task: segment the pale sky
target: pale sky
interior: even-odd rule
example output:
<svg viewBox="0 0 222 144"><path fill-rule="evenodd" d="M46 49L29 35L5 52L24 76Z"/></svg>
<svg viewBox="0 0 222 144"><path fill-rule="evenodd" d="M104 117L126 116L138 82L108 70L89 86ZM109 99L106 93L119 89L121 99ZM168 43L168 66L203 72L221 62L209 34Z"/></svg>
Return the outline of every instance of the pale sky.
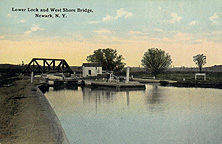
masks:
<svg viewBox="0 0 222 144"><path fill-rule="evenodd" d="M126 66L140 66L143 54L150 48L158 48L163 50L170 54L173 61L172 66L195 66L193 59L193 55L202 54L206 55L207 61L206 66L218 65L222 64L222 1L218 0L142 0L135 1L131 0L94 0L90 1L84 0L62 0L50 0L46 2L43 0L33 1L35 0L1 0L0 3L0 63L22 64L23 60L26 64L33 58L63 58L71 65L82 65L88 55L93 54L93 51L99 48L112 48L117 50L125 59ZM36 18L34 14L58 14L62 17L62 14L66 14L66 18ZM82 8L92 9L92 13L80 12L63 12L63 8L73 9ZM28 8L32 8L45 9L49 7L49 12L28 12ZM51 12L50 8L54 8L61 9L62 12ZM27 9L22 12L16 11L11 11L17 9Z"/></svg>

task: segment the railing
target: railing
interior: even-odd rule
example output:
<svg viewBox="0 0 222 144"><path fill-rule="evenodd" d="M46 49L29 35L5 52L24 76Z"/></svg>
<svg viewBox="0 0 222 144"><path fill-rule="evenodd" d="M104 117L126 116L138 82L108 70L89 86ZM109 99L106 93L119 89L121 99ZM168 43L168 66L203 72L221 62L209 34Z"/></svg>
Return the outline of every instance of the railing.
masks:
<svg viewBox="0 0 222 144"><path fill-rule="evenodd" d="M108 72L106 71L102 71L102 73L109 74L110 76L108 81L114 81L119 82L119 78L120 79L118 76L114 75L112 71Z"/></svg>

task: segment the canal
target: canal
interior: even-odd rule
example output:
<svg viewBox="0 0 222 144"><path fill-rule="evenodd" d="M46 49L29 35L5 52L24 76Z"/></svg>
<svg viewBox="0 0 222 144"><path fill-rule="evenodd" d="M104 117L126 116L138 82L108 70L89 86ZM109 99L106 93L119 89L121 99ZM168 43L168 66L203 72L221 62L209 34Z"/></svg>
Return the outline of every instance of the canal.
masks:
<svg viewBox="0 0 222 144"><path fill-rule="evenodd" d="M222 144L222 90L218 89L188 88L164 87L156 85L146 85L146 90L132 91L92 90L88 88L79 88L75 90L55 90L51 89L45 93L46 96L61 122L67 136L71 144L77 143L78 144L156 144Z"/></svg>

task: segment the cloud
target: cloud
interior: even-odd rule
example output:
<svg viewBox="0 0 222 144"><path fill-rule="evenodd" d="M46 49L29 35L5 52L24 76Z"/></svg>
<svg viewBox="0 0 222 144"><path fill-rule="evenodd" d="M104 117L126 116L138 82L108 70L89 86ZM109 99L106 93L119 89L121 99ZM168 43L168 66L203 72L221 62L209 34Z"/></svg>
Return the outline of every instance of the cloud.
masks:
<svg viewBox="0 0 222 144"><path fill-rule="evenodd" d="M129 31L129 34L141 34L139 35L143 34L142 35L144 34L148 34L143 32L137 31Z"/></svg>
<svg viewBox="0 0 222 144"><path fill-rule="evenodd" d="M177 15L177 13L171 13L171 17L172 17L169 21L168 19L168 23L175 24L173 23L179 22L182 18L182 17Z"/></svg>
<svg viewBox="0 0 222 144"><path fill-rule="evenodd" d="M174 37L175 40L183 41L187 41L191 39L190 36L191 38L191 34L187 33L178 32Z"/></svg>
<svg viewBox="0 0 222 144"><path fill-rule="evenodd" d="M144 41L149 40L148 33L139 31L129 31L129 35L130 33L129 37L133 40L140 41Z"/></svg>
<svg viewBox="0 0 222 144"><path fill-rule="evenodd" d="M221 14L215 13L210 17L209 16L210 21L215 24L218 24L218 21L217 21L220 17Z"/></svg>
<svg viewBox="0 0 222 144"><path fill-rule="evenodd" d="M116 20L120 18L126 18L124 19L131 17L133 14L132 13L127 11L122 8L121 8L117 10L116 11L116 15L115 16L107 15L104 17L103 17L101 21L89 21L90 24L95 24L96 23L109 21Z"/></svg>
<svg viewBox="0 0 222 144"><path fill-rule="evenodd" d="M29 34L33 32L31 31L26 31L25 34Z"/></svg>
<svg viewBox="0 0 222 144"><path fill-rule="evenodd" d="M31 27L31 31L36 31L40 29L39 26L33 26L35 27Z"/></svg>
<svg viewBox="0 0 222 144"><path fill-rule="evenodd" d="M154 30L158 32L163 32L163 30L161 29L155 28Z"/></svg>
<svg viewBox="0 0 222 144"><path fill-rule="evenodd" d="M122 18L127 18L132 16L133 14L132 13L127 11L122 8L120 8L120 9L116 11L116 16L112 16L108 15L101 20L104 21L109 21L118 19L124 17Z"/></svg>
<svg viewBox="0 0 222 144"><path fill-rule="evenodd" d="M7 14L8 17L12 17L12 14L10 13Z"/></svg>
<svg viewBox="0 0 222 144"><path fill-rule="evenodd" d="M117 14L115 18L116 19L121 18L122 17L127 18L133 15L132 13L127 11L122 8L121 7L118 11L117 9Z"/></svg>
<svg viewBox="0 0 222 144"><path fill-rule="evenodd" d="M137 35L132 37L134 38L132 39L142 41L152 39L147 36L139 35Z"/></svg>
<svg viewBox="0 0 222 144"><path fill-rule="evenodd" d="M6 37L1 35L0 34L0 39L4 39Z"/></svg>
<svg viewBox="0 0 222 144"><path fill-rule="evenodd" d="M109 15L108 15L101 20L103 21L109 21L114 19L115 18Z"/></svg>
<svg viewBox="0 0 222 144"><path fill-rule="evenodd" d="M38 27L40 26L34 25L32 25L34 26L29 29L31 30L26 31L25 34L31 34L31 33L39 30L43 30L43 28Z"/></svg>
<svg viewBox="0 0 222 144"><path fill-rule="evenodd" d="M196 20L194 20L190 22L189 25L190 26L197 25L199 22Z"/></svg>
<svg viewBox="0 0 222 144"><path fill-rule="evenodd" d="M93 32L100 34L108 34L115 33L115 31L105 30L106 29L102 29L100 30L94 30Z"/></svg>
<svg viewBox="0 0 222 144"><path fill-rule="evenodd" d="M113 41L118 41L120 39L116 37L111 36L113 37L105 36L100 36L101 40L110 41L110 42Z"/></svg>
<svg viewBox="0 0 222 144"><path fill-rule="evenodd" d="M211 33L214 35L222 35L222 31L216 31Z"/></svg>
<svg viewBox="0 0 222 144"><path fill-rule="evenodd" d="M93 38L93 43L104 44L111 44L118 43L122 43L122 39L119 38L111 35L105 35L101 34L103 35L98 35Z"/></svg>
<svg viewBox="0 0 222 144"><path fill-rule="evenodd" d="M17 18L17 16L15 14L9 13L8 12L7 17L12 18Z"/></svg>
<svg viewBox="0 0 222 144"><path fill-rule="evenodd" d="M89 21L90 24L95 24L101 22L99 21Z"/></svg>
<svg viewBox="0 0 222 144"><path fill-rule="evenodd" d="M196 39L198 40L194 40L194 44L200 44L207 41L206 39Z"/></svg>
<svg viewBox="0 0 222 144"><path fill-rule="evenodd" d="M19 23L25 23L27 21L23 19L19 21L21 22Z"/></svg>
<svg viewBox="0 0 222 144"><path fill-rule="evenodd" d="M221 41L222 37L222 31L215 31L213 32L203 33L202 35L202 39L205 39L211 42L218 43L222 43Z"/></svg>
<svg viewBox="0 0 222 144"><path fill-rule="evenodd" d="M161 38L159 37L152 37L149 39L154 41L158 42L156 41L160 42L164 42L169 43L167 42L173 43L177 43L186 42L186 43L190 42L192 35L193 34L180 32L173 31L173 35L169 37L170 36L166 37L166 36Z"/></svg>

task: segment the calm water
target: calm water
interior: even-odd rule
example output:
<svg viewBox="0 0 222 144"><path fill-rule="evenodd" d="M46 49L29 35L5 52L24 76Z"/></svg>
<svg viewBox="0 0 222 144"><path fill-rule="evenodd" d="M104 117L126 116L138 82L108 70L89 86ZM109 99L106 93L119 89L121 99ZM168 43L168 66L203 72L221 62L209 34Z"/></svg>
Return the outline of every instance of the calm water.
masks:
<svg viewBox="0 0 222 144"><path fill-rule="evenodd" d="M78 90L63 90L55 91L51 90L45 94L55 111L60 120L62 125L71 144L75 143L80 144L222 144L222 90L216 89L186 88L165 87L150 85L146 85L146 90L138 91L120 91L120 92L105 90L93 90L86 88L84 89L78 88Z"/></svg>

